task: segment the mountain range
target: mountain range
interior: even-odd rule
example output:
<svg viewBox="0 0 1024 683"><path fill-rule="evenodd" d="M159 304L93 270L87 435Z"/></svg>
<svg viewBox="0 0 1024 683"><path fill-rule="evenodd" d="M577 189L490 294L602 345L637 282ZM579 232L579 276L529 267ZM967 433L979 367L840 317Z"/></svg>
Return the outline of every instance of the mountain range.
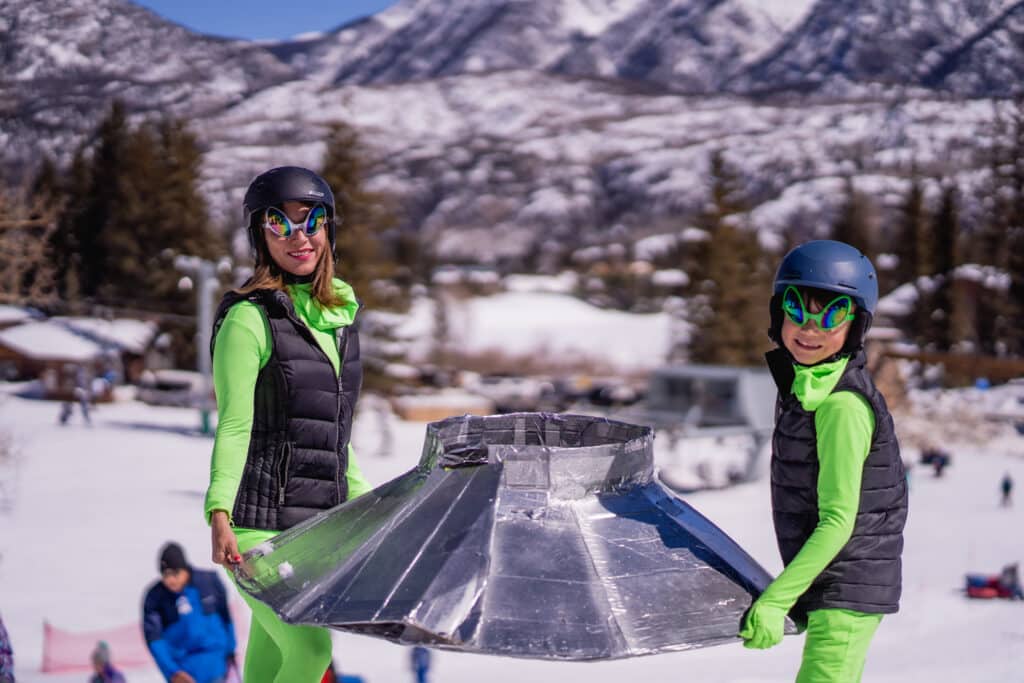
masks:
<svg viewBox="0 0 1024 683"><path fill-rule="evenodd" d="M376 15L315 35L274 43L254 43L193 33L125 0L0 0L0 153L7 180L25 179L45 153L64 163L117 97L137 118L163 112L189 119L205 147L203 187L222 216L233 215L242 190L255 173L278 162L318 166L328 123L343 119L360 130L371 152L370 187L393 194L402 227L429 236L442 256L452 259L516 263L525 254L680 230L708 201L708 156L719 151L739 178L764 242L780 233L821 234L841 200L846 176L884 212L897 201L912 166L930 175L955 178L965 190L967 217L985 172L975 152L1000 99L1018 94L1024 62L1024 0L774 0L404 0Z"/></svg>

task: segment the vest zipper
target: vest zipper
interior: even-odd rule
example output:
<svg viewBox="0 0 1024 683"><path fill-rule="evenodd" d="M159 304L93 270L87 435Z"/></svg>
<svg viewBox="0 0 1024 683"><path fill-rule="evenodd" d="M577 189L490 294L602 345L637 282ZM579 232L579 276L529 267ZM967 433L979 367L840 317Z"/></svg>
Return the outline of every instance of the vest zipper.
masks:
<svg viewBox="0 0 1024 683"><path fill-rule="evenodd" d="M338 328L341 332L341 337L338 341L339 355L337 406L336 414L338 425L338 442L336 453L338 457L338 464L335 477L336 495L339 505L341 501L341 470L340 449L342 445L343 427L341 420L343 403L343 374L345 357L348 341L348 328L355 324L354 318L349 326ZM304 336L325 358L330 364L330 359L317 342L307 324L299 319L292 306L289 310L286 306L286 315L300 331L300 335Z"/></svg>
<svg viewBox="0 0 1024 683"><path fill-rule="evenodd" d="M341 464L341 455L340 451L343 445L343 424L342 419L343 397L343 373L348 341L348 327L341 328L341 338L339 341L339 359L337 403L338 443L336 447L337 463L335 480L336 486L336 495L337 505L343 502L341 499L342 495L340 482L342 469Z"/></svg>
<svg viewBox="0 0 1024 683"><path fill-rule="evenodd" d="M286 440L281 447L281 456L278 468L279 480L278 507L284 505L286 487L288 480L287 474L292 450L291 443Z"/></svg>

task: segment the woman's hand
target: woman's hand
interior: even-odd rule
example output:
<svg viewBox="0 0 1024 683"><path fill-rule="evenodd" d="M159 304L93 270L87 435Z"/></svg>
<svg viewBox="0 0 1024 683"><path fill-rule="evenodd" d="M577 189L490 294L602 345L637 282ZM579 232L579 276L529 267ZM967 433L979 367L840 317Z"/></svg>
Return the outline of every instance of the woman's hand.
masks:
<svg viewBox="0 0 1024 683"><path fill-rule="evenodd" d="M213 510L211 517L212 561L229 568L241 562L241 556L238 549L237 539L230 524L227 511L222 510Z"/></svg>

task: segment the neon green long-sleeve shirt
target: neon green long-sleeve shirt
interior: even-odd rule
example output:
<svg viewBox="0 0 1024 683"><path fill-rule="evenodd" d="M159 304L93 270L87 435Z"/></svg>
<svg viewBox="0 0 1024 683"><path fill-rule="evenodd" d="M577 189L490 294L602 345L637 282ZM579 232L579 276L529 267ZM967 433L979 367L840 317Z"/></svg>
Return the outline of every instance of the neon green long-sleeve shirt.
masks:
<svg viewBox="0 0 1024 683"><path fill-rule="evenodd" d="M875 416L867 400L857 393L845 391L832 393L847 366L848 358L814 366L794 365L795 374L792 389L804 409L814 414L819 464L817 487L818 503L818 523L807 541L786 568L768 587L759 599L762 603L788 611L822 571L828 566L851 537L859 507L863 469L870 447L875 425Z"/></svg>
<svg viewBox="0 0 1024 683"><path fill-rule="evenodd" d="M233 306L227 314L218 332L214 349L213 376L218 408L218 422L211 462L209 486L203 508L208 521L213 510L223 510L231 514L240 484L248 451L253 419L253 404L258 373L269 362L272 344L268 323L260 309L247 300ZM358 305L351 287L339 279L334 279L335 290L347 304L333 309L320 309L311 295L311 286L307 284L288 286L288 292L293 302L297 316L308 326L318 344L330 359L336 373L340 372L340 360L334 334L336 329L353 323ZM361 472L350 443L347 479L350 499L360 495L372 488ZM244 549L274 535L276 531L236 529L240 547Z"/></svg>

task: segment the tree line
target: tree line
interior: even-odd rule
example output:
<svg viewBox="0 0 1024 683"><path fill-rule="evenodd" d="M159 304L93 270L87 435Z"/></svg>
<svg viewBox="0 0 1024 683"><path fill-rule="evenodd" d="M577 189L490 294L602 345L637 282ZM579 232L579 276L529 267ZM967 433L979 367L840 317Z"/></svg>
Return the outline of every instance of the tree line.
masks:
<svg viewBox="0 0 1024 683"><path fill-rule="evenodd" d="M923 350L1017 357L1024 356L1024 105L1019 102L998 108L980 164L988 172L971 216L965 216L965 198L953 180L942 176L927 178L914 166L893 225L888 231L872 224L872 200L848 182L845 201L834 229L835 238L852 243L873 258L879 267L880 289L883 296L900 286L911 303L910 311L891 322ZM934 191L930 202L925 190L929 185Z"/></svg>
<svg viewBox="0 0 1024 683"><path fill-rule="evenodd" d="M677 293L684 304L675 308L691 335L672 352L673 359L757 366L769 345L767 302L775 269L785 250L810 237L829 237L849 242L868 254L879 269L881 295L909 287L910 313L888 321L923 349L1017 356L1024 354L1024 107L1018 104L999 111L980 165L988 170L981 212L964 219L961 192L950 179L926 175L912 168L896 218L881 224L876 200L857 188L853 177L847 177L840 207L824 234L784 231L781 244L765 245L752 221L741 178L721 150L708 156L709 201L694 221L707 238L679 244L668 260L689 276ZM5 220L0 222L0 300L34 305L56 312L91 313L96 306L190 317L194 310L193 294L180 290L181 273L173 267L173 255L186 254L212 259L230 256L229 238L241 225L214 225L199 183L203 150L185 121L167 117L131 123L122 104L115 102L94 133L75 150L66 168L45 159L22 200L0 197ZM369 309L401 309L407 304L412 283L428 282L435 259L414 234L397 229L392 198L366 189L369 155L355 129L341 122L328 126L320 172L335 190L342 224L338 232L338 269ZM635 284L623 266L604 273L613 306L636 308ZM193 331L185 324L177 333L187 363Z"/></svg>
<svg viewBox="0 0 1024 683"><path fill-rule="evenodd" d="M670 361L756 366L763 364L763 353L772 346L766 335L769 323L768 306L775 269L786 251L807 239L828 238L851 243L871 258L878 271L881 297L892 294L906 303L906 311L879 312L875 324L889 326L923 350L1018 358L1024 356L1024 104L1018 102L998 111L979 165L988 170L976 211L965 220L961 190L949 177L928 177L913 167L897 211L886 213L875 198L857 188L853 176L847 176L834 219L825 226L796 224L781 233L781 243L765 245L750 216L752 205L745 197L743 180L721 150L712 151L708 160L709 200L693 225L703 230L706 239L682 241L657 266L679 268L688 275L688 283L676 291L685 303L665 310L687 324L688 333L670 350ZM636 284L630 282L624 267L604 276L605 284L618 291L621 305L635 304Z"/></svg>
<svg viewBox="0 0 1024 683"><path fill-rule="evenodd" d="M59 167L50 157L43 160L24 193L0 193L0 206L6 219L0 222L0 301L37 307L49 313L93 315L112 312L160 319L171 336L176 359L182 367L194 364L194 292L181 283L186 274L175 269L174 256L185 255L231 262L230 240L241 224L215 225L199 182L204 150L184 120L168 117L131 122L123 104L115 101L95 130L74 152L67 167ZM416 245L401 240L398 260L382 246L394 223L389 199L364 187L365 151L354 128L339 122L328 129L321 173L336 190L342 225L338 232L338 271L367 306L393 308L404 303L409 272L417 265ZM250 264L242 263L224 278L223 289L239 284L237 275ZM228 216L242 214L232 206Z"/></svg>

